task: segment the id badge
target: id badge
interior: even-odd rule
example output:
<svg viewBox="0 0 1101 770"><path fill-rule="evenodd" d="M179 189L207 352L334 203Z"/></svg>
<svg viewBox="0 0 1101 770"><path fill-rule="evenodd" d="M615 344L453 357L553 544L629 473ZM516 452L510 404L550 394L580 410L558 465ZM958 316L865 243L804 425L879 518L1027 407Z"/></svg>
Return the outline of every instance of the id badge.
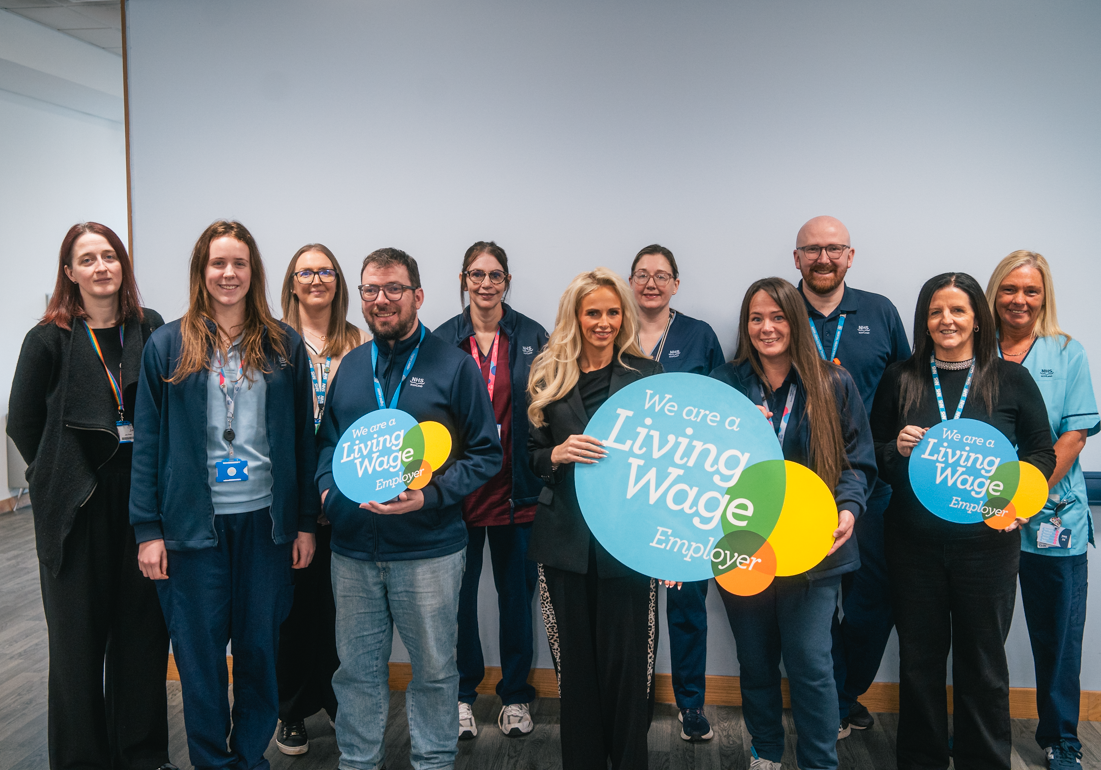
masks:
<svg viewBox="0 0 1101 770"><path fill-rule="evenodd" d="M247 461L240 458L224 459L220 460L215 463L216 475L216 482L242 482L248 480Z"/></svg>
<svg viewBox="0 0 1101 770"><path fill-rule="evenodd" d="M134 427L129 421L116 421L116 427L120 443L133 443L134 437Z"/></svg>
<svg viewBox="0 0 1101 770"><path fill-rule="evenodd" d="M1050 548L1069 549L1071 545L1071 541L1072 533L1070 529L1054 526L1053 524L1045 522L1040 525L1037 536L1037 547L1043 549Z"/></svg>

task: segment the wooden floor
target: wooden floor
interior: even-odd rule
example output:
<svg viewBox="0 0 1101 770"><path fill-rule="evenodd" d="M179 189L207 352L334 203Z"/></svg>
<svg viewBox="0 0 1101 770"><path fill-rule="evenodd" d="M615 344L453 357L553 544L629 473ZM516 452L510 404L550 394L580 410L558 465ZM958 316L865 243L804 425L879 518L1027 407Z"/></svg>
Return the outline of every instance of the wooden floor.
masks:
<svg viewBox="0 0 1101 770"><path fill-rule="evenodd" d="M41 606L31 517L27 510L0 515L0 763L0 770L40 770L47 768L46 717L47 632ZM555 699L539 699L531 705L536 728L530 736L513 739L502 736L495 724L501 701L494 696L480 696L474 709L480 732L477 739L459 744L458 770L553 770L562 767L559 749L559 702ZM711 742L693 745L680 740L676 709L659 704L649 736L651 770L741 770L748 767L749 738L738 708L709 706L705 710L717 734ZM898 715L877 714L875 727L864 733L856 733L838 744L841 770L894 770L893 746ZM312 744L309 753L298 757L281 756L273 742L267 754L275 770L331 770L339 766L335 735L323 713L306 721ZM409 740L402 692L392 693L386 742L388 770L409 769ZM1043 755L1033 740L1035 720L1014 720L1013 770L1047 768ZM183 770L189 770L179 683L168 683L171 758ZM1101 723L1082 722L1079 733L1084 745L1083 768L1101 768ZM794 729L789 711L783 716L789 739L783 763L784 770L795 770Z"/></svg>

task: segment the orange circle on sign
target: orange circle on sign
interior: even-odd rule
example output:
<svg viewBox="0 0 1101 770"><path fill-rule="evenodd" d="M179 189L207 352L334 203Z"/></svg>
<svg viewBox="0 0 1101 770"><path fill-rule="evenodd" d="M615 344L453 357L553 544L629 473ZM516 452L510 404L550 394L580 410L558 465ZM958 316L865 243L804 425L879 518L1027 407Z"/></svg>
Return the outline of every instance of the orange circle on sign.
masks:
<svg viewBox="0 0 1101 770"><path fill-rule="evenodd" d="M1012 502L1006 502L1005 506L1001 513L989 517L984 519L984 523L990 527L997 530L1004 530L1014 522L1017 517L1016 508ZM990 505L993 501L987 501L984 505ZM1004 500L1003 497L998 500Z"/></svg>
<svg viewBox="0 0 1101 770"><path fill-rule="evenodd" d="M419 469L420 475L408 481L408 489L419 490L426 486L432 477L432 469L427 461L422 461L418 469L407 466L406 471L406 475L417 472Z"/></svg>
<svg viewBox="0 0 1101 770"><path fill-rule="evenodd" d="M776 569L776 556L771 544L766 541L752 557L748 557L748 562L715 577L717 583L728 592L741 596L751 596L759 593L769 586L775 577Z"/></svg>

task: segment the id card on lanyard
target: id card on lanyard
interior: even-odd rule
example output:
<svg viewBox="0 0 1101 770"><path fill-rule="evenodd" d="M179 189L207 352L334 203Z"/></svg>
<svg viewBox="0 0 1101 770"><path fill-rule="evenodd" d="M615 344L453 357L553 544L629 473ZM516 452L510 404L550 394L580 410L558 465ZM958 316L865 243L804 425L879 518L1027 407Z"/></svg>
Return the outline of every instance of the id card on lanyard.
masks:
<svg viewBox="0 0 1101 770"><path fill-rule="evenodd" d="M422 323L420 335L417 345L411 353L404 368L402 376L387 407L382 386L378 378L377 373L378 347L376 341L372 340L372 371L377 402L380 409L386 408L397 409L401 389L413 366L419 352L419 348L425 337L425 328Z"/></svg>
<svg viewBox="0 0 1101 770"><path fill-rule="evenodd" d="M486 380L486 384L490 401L492 406L495 386L497 368L498 346L500 335L499 327L496 332L488 355L489 367L489 374ZM481 371L483 363L480 356L480 349L475 335L470 336L470 347L473 358L480 371ZM499 422L497 425L498 437L500 440L501 436L502 427Z"/></svg>
<svg viewBox="0 0 1101 770"><path fill-rule="evenodd" d="M225 371L226 360L222 355L221 351L216 351L214 365L218 367L219 387L225 398L227 416L225 429L222 436L228 445L228 457L215 462L216 482L240 482L248 480L248 465L246 460L235 457L233 443L236 437L233 426L236 398L245 380L243 358L238 350L237 377L231 390Z"/></svg>
<svg viewBox="0 0 1101 770"><path fill-rule="evenodd" d="M119 366L119 375L117 380L107 365L97 338L86 321L84 324L91 343L99 358L107 374L112 392L117 404L118 416L116 427L120 443L133 443L134 437L134 427L124 416L125 409L122 388L121 390L122 368L121 360ZM120 347L123 347L125 323L119 325L119 333Z"/></svg>
<svg viewBox="0 0 1101 770"><path fill-rule="evenodd" d="M810 321L810 328L819 354L822 359L831 361L835 364L840 365L840 360L836 357L847 314L840 314L838 324L829 358L827 356L820 336L812 318Z"/></svg>

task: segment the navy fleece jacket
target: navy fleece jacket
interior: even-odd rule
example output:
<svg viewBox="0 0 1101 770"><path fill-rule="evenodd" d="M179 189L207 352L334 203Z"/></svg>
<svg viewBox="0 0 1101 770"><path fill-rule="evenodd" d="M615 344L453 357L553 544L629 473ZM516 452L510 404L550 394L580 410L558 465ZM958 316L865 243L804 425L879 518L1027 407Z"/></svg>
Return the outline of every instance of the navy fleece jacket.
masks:
<svg viewBox="0 0 1101 770"><path fill-rule="evenodd" d="M503 457L492 407L480 372L470 356L431 333L426 333L414 364L401 388L397 407L419 421L437 421L446 427L453 440L450 456L423 489L423 508L406 514L380 515L364 509L341 493L333 481L332 460L341 436L359 417L379 409L373 383L371 343L349 351L329 386L325 410L317 437L319 447L317 485L320 492L328 491L323 509L332 526L331 550L347 557L373 561L397 561L447 556L466 547L467 531L462 519L461 500L500 471ZM410 337L391 346L384 342L378 345L377 375L388 405L402 378L404 367L420 336L419 326Z"/></svg>

